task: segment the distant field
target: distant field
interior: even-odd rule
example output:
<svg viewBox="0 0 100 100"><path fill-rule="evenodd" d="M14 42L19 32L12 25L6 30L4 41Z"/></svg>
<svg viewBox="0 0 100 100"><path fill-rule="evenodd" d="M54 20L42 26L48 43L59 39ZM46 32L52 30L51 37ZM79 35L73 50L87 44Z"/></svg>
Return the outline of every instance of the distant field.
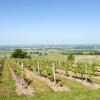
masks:
<svg viewBox="0 0 100 100"><path fill-rule="evenodd" d="M85 53L90 51L90 49L64 49L66 48L60 49L55 49L57 48L53 49L49 48L50 49L22 49L28 52L28 55L29 53L32 57L33 58L40 59L45 58L43 59L57 60L66 60L67 59L67 55L70 53L74 53L73 54L77 52L79 52L84 53L85 51ZM85 55L81 54L77 54L79 55L75 54L76 59L79 60L100 60L100 55L94 54L89 54L91 55L87 54L89 55L85 54L87 55L83 54ZM12 50L5 50L7 51L3 50L0 50L0 56L1 58L6 56L9 57L10 57L12 52L14 51ZM41 53L43 55L33 54L36 52ZM99 53L100 49L93 49L94 50L92 51L97 50ZM65 53L66 51L66 54L61 54L64 53ZM47 53L47 55L44 55L44 54Z"/></svg>

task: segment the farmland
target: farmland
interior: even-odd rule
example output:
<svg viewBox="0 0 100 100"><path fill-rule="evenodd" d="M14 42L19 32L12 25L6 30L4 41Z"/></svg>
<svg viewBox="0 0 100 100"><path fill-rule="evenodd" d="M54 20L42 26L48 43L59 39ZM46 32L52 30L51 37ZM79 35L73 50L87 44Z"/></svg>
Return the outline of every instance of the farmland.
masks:
<svg viewBox="0 0 100 100"><path fill-rule="evenodd" d="M0 63L0 100L49 100L99 100L100 98L100 56L98 55L85 55L87 54L81 55L75 55L75 60L67 60L67 54L62 54L62 50L65 52L65 49L46 49L44 51L44 48L40 49L36 49L32 48L34 49L22 49L27 52L31 55L31 58L26 58L22 59L18 58L10 58L11 54L14 50L13 49L9 50L6 50L6 53L3 49L0 53L1 54ZM88 51L86 48L85 51L87 50Z"/></svg>

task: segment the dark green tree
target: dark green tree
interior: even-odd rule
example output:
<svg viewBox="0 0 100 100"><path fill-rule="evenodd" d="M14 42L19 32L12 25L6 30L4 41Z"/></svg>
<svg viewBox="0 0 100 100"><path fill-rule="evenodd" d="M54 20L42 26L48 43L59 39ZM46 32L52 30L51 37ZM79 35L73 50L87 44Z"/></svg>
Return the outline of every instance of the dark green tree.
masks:
<svg viewBox="0 0 100 100"><path fill-rule="evenodd" d="M75 56L71 53L67 56L67 60L74 60L75 58Z"/></svg>
<svg viewBox="0 0 100 100"><path fill-rule="evenodd" d="M28 53L26 52L21 49L14 49L16 50L12 53L11 57L16 58L30 58L30 56L26 54Z"/></svg>

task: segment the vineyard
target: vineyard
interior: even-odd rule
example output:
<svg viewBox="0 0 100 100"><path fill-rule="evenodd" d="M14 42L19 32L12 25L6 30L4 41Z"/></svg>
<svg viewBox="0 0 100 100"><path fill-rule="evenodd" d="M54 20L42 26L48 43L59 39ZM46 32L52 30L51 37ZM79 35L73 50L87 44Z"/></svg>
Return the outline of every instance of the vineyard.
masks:
<svg viewBox="0 0 100 100"><path fill-rule="evenodd" d="M93 100L99 100L100 96L99 96L98 92L100 92L100 65L99 61L78 61L74 60L68 61L70 60L62 61L58 60L40 59L39 60L31 58L26 58L22 59L18 58L17 59L13 58L9 58L5 59L0 59L0 79L1 77L0 83L0 87L3 85L5 85L5 86L0 89L0 95L2 98L3 99L5 97L9 98L10 99L12 97L13 98L18 96L16 95L19 95L19 99L22 98L35 98L38 100L37 98L40 98L37 96L41 95L41 99L43 95L44 100L51 99L49 98L51 94L53 95L53 99L51 100L58 100L57 98L60 96L63 98L67 98L65 97L69 95L69 100L72 98L74 98L74 96L70 97L76 90L76 93L79 93L79 91L83 92L84 95L82 95L81 99L79 97L79 100L85 100L83 99L86 98L85 92L86 94L89 90L89 96L92 92L97 93L98 96L93 96L94 99ZM5 78L6 81L2 78L5 76L9 78ZM8 75L3 74L6 72L7 72L8 70ZM10 85L8 89L7 86L5 84ZM88 100L91 100L88 96L87 95ZM9 95L11 95L11 96L11 97L7 97ZM5 82L7 82L6 83L2 83ZM25 97L22 96L25 95ZM8 82L10 81L11 83ZM63 99L66 100L68 99ZM12 95L11 94L12 93L13 93Z"/></svg>

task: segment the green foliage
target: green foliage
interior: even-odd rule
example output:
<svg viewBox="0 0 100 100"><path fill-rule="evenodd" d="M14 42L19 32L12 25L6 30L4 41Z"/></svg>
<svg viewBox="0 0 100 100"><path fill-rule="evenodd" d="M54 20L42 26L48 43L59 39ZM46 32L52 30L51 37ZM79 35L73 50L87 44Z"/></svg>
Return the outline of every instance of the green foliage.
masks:
<svg viewBox="0 0 100 100"><path fill-rule="evenodd" d="M67 60L74 60L75 58L75 56L71 53L67 56Z"/></svg>
<svg viewBox="0 0 100 100"><path fill-rule="evenodd" d="M23 78L27 85L27 86L31 84L32 82L33 81L26 77L26 75L24 69L22 67L18 66L17 66L15 63L12 67L15 73L21 78Z"/></svg>
<svg viewBox="0 0 100 100"><path fill-rule="evenodd" d="M41 73L42 76L47 77L48 75L48 73L46 69L44 69Z"/></svg>
<svg viewBox="0 0 100 100"><path fill-rule="evenodd" d="M12 66L14 71L15 71L15 73L21 77L25 78L25 73L23 68L21 68L15 64Z"/></svg>
<svg viewBox="0 0 100 100"><path fill-rule="evenodd" d="M29 85L32 83L32 80L25 77L25 79L24 79L28 86Z"/></svg>
<svg viewBox="0 0 100 100"><path fill-rule="evenodd" d="M59 83L62 79L60 76L56 78L56 82Z"/></svg>
<svg viewBox="0 0 100 100"><path fill-rule="evenodd" d="M52 71L49 67L44 67L41 72L41 75L45 77L49 77L52 76L53 72Z"/></svg>
<svg viewBox="0 0 100 100"><path fill-rule="evenodd" d="M23 51L21 50L23 49L14 49L16 50L12 53L11 57L16 58L31 58L28 54L27 56L27 52Z"/></svg>

